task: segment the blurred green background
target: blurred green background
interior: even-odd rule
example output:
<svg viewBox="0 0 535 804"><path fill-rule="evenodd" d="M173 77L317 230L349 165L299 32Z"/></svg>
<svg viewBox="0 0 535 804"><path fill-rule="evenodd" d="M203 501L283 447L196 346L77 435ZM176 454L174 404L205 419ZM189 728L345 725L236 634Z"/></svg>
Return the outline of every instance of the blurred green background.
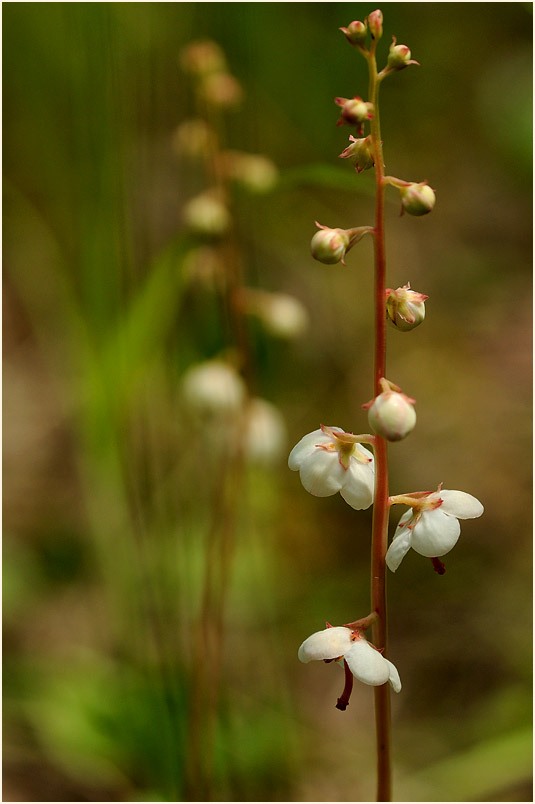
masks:
<svg viewBox="0 0 535 804"><path fill-rule="evenodd" d="M201 171L172 148L175 126L195 115L192 82L179 67L179 51L194 39L213 38L245 91L241 107L224 115L227 147L268 155L280 168L279 183L270 194L234 197L235 230L248 286L292 294L306 306L311 321L306 334L292 341L270 338L251 320L250 333L256 392L276 405L287 421L287 450L322 422L358 433L368 429L361 405L372 396L372 247L366 239L349 254L347 267L319 265L308 254L315 221L339 228L373 223L373 171L357 176L351 165L337 159L351 130L338 127L334 96L366 95L366 64L337 30L374 9L363 3L10 3L4 5L4 800L225 800L366 801L374 797L373 693L359 683L346 713L334 709L343 678L332 665L299 665L296 648L311 632L368 614L370 510L356 513L338 496L318 500L305 492L283 457L270 466L247 465L233 511L230 555L219 634L220 666L214 667L199 622L214 522L217 457L184 413L180 388L186 368L226 350L228 337L210 292L189 281L183 261L197 240L183 226L183 205L206 185ZM412 550L389 582L391 657L405 686L393 702L394 797L402 801L531 801L531 260L532 24L530 3L386 3L381 62L394 33L421 64L389 78L382 87L382 124L387 173L436 187L437 207L427 218L400 217L395 190L387 201L388 284L428 293L427 321L411 334L388 330L388 376L417 400L418 426L409 439L391 447L391 493L444 486L468 491L485 503L485 516L466 523L442 578Z"/></svg>

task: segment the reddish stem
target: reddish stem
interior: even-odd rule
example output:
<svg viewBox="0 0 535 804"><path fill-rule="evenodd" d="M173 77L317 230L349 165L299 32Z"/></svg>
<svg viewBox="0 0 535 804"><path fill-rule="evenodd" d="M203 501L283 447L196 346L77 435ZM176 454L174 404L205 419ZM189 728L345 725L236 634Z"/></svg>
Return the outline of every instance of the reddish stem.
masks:
<svg viewBox="0 0 535 804"><path fill-rule="evenodd" d="M368 60L370 75L370 99L374 104L374 117L371 123L371 132L374 151L376 190L375 229L375 339L374 362L374 396L382 392L380 381L386 374L386 313L385 309L386 265L384 223L384 166L380 128L378 95L380 80L378 80L374 42L371 48ZM387 656L386 567L385 560L388 538L389 497L388 482L388 463L387 442L377 435L374 447L375 457L375 492L373 512L371 559L371 610L377 612L378 617L372 628L372 639L375 646ZM374 688L375 707L377 763L377 801L391 801L390 697L389 685L385 684Z"/></svg>

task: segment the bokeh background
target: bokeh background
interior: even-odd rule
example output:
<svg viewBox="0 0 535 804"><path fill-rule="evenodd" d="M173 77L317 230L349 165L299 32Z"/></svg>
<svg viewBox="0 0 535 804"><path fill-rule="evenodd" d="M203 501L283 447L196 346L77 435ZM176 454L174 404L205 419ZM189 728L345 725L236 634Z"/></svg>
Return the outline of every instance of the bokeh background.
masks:
<svg viewBox="0 0 535 804"><path fill-rule="evenodd" d="M349 254L347 267L319 265L308 255L315 222L342 227L373 223L373 176L337 159L351 131L338 127L334 96L366 95L366 65L337 29L374 9L362 3L12 3L4 5L4 800L225 800L366 801L375 795L372 688L357 685L345 714L333 707L344 683L333 665L299 665L296 648L311 632L368 614L370 511L356 513L338 497L315 499L285 464L289 448L322 422L359 433L368 429L361 405L372 396L372 247L365 239ZM389 377L417 400L418 428L391 449L391 493L444 486L472 492L486 505L483 518L465 523L442 578L412 550L389 583L391 648L405 687L393 702L394 791L398 801L531 801L531 234L532 8L530 3L386 3L382 60L394 33L421 64L388 78L381 91L386 172L436 187L437 208L426 218L401 217L394 189L387 206L388 285L410 284L429 295L426 323L410 334L389 329ZM232 192L232 241L246 286L294 296L308 311L308 329L293 339L274 337L253 317L245 319L251 389L275 405L286 423L286 445L263 462L241 461L235 484L220 443L226 426L203 426L184 408L183 377L197 363L227 354L234 343L213 278L198 277L188 257L202 240L185 225L185 204L208 184L202 163L177 152L175 127L198 114L192 77L181 68L179 55L190 42L208 37L220 44L244 95L237 108L218 110L218 126L226 147L266 155L278 166L279 180L268 193Z"/></svg>

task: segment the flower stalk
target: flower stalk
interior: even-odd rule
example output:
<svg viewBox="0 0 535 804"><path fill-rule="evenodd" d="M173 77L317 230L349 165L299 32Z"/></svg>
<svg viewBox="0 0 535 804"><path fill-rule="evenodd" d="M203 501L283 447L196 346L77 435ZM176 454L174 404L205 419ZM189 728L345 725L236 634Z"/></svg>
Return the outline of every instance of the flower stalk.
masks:
<svg viewBox="0 0 535 804"><path fill-rule="evenodd" d="M330 496L339 491L343 499L357 511L373 504L371 550L371 614L341 627L330 626L305 640L298 652L300 660L344 661L345 687L335 706L343 711L348 705L354 678L374 687L377 761L377 801L391 801L390 685L397 694L402 688L397 668L388 660L388 632L386 586L386 568L395 573L409 548L431 560L434 571L441 576L446 571L440 558L451 550L459 538L461 520L479 517L483 512L483 505L472 495L456 490L421 491L389 496L388 443L402 441L416 425L415 400L401 392L398 386L386 379L386 323L389 319L397 330L407 333L424 321L427 295L411 290L410 282L396 289L386 288L385 209L385 188L392 186L399 191L402 213L420 217L432 211L436 200L434 190L425 182L410 182L385 175L380 119L379 89L384 78L411 65L417 65L406 45L397 45L395 37L390 48L387 66L378 73L376 57L377 44L383 34L383 14L378 8L364 22L354 21L341 30L348 41L366 59L369 75L368 98L336 98L335 103L342 108L337 125L354 125L356 136L350 136L350 145L340 154L340 158L354 158L357 173L375 167L375 226L349 229L332 229L320 225L312 241L312 256L327 264L343 263L348 250L367 232L374 240L374 399L361 406L368 411L368 422L375 435L354 435L335 427L322 427L302 438L289 455L289 468L299 472L304 487L317 497ZM400 519L392 543L388 548L389 510L393 504L405 504L410 508ZM361 633L371 626L373 642L368 643ZM372 445L373 457L360 444ZM364 136L364 125L370 125L370 135ZM368 49L366 45L368 32L372 38Z"/></svg>
<svg viewBox="0 0 535 804"><path fill-rule="evenodd" d="M369 97L374 109L374 115L370 123L372 147L375 166L375 219L374 242L375 275L374 294L375 301L374 344L374 397L382 392L381 379L386 376L386 319L385 312L386 266L384 215L385 186L384 181L384 162L380 128L379 91L381 80L377 72L376 51L377 40L373 39L366 58L369 71ZM389 497L388 482L388 442L378 434L374 447L376 475L372 525L371 558L371 609L379 615L372 627L372 642L387 655L388 647L388 633L386 587L386 566L385 559L388 542ZM377 801L390 801L391 797L390 688L387 684L374 688L377 762Z"/></svg>

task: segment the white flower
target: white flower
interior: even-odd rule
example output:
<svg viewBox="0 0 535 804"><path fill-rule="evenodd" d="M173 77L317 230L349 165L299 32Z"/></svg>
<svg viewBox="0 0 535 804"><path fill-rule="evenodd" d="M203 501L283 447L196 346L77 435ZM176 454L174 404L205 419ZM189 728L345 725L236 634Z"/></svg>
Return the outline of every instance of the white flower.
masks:
<svg viewBox="0 0 535 804"><path fill-rule="evenodd" d="M201 235L215 236L219 236L223 234L230 228L231 222L231 216L219 193L211 190L207 190L188 201L183 210L183 215L186 225Z"/></svg>
<svg viewBox="0 0 535 804"><path fill-rule="evenodd" d="M422 555L431 558L442 556L449 552L457 542L460 532L459 519L477 518L483 514L484 507L473 495L457 490L440 490L419 496L404 495L391 498L391 502L404 502L412 506L402 517L398 525L392 542L386 554L386 563L394 573L410 547Z"/></svg>
<svg viewBox="0 0 535 804"><path fill-rule="evenodd" d="M257 316L270 334L276 337L292 339L301 335L307 328L309 321L307 310L299 300L289 294L268 292L250 288L243 288L241 294L241 298L244 309L249 313Z"/></svg>
<svg viewBox="0 0 535 804"><path fill-rule="evenodd" d="M280 459L285 447L287 433L284 419L278 409L268 401L258 398L254 398L249 402L245 427L246 451L247 457L253 462L266 465L276 462Z"/></svg>
<svg viewBox="0 0 535 804"><path fill-rule="evenodd" d="M365 439L372 440L371 436L357 436L345 432L338 427L323 427L303 437L291 451L288 462L289 469L300 472L301 481L306 490L315 496L324 497L333 495L339 491L344 500L352 507L357 510L368 508L373 503L375 470L373 455L357 441Z"/></svg>
<svg viewBox="0 0 535 804"><path fill-rule="evenodd" d="M315 633L306 639L299 648L298 655L299 660L306 663L312 660L334 660L343 658L354 676L360 681L368 685L378 686L389 682L396 693L401 690L401 682L397 668L366 640L358 630L353 631L346 627L331 627Z"/></svg>
<svg viewBox="0 0 535 804"><path fill-rule="evenodd" d="M182 383L182 391L187 407L200 416L213 417L223 417L236 414L242 407L246 394L245 383L233 367L221 360L215 359L197 364L188 369L184 375Z"/></svg>

